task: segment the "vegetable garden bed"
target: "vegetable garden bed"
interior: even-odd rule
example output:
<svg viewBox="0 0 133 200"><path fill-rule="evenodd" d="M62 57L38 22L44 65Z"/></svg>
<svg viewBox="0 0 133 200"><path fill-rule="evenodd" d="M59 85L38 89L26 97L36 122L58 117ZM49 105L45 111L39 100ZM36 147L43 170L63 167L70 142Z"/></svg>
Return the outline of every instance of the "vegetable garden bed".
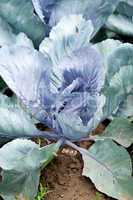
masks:
<svg viewBox="0 0 133 200"><path fill-rule="evenodd" d="M28 0L0 0L0 196L5 200L109 200L112 198L119 200L133 200L133 112L133 0Z"/></svg>

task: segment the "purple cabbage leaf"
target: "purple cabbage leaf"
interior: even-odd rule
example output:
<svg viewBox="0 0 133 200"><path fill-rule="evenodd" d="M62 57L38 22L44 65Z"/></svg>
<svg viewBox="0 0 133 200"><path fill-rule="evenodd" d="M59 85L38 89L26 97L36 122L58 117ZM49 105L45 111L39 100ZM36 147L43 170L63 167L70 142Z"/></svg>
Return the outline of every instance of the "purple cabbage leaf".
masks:
<svg viewBox="0 0 133 200"><path fill-rule="evenodd" d="M82 14L86 20L91 20L94 26L94 31L92 36L94 36L101 27L102 26L104 25L108 18L115 10L120 0L107 0L109 1L103 0L98 0L94 2L91 0L85 0L81 1L77 0L49 0L32 0L36 12L40 18L44 23L48 23L51 27L55 26L60 20L62 17L67 16L71 14Z"/></svg>

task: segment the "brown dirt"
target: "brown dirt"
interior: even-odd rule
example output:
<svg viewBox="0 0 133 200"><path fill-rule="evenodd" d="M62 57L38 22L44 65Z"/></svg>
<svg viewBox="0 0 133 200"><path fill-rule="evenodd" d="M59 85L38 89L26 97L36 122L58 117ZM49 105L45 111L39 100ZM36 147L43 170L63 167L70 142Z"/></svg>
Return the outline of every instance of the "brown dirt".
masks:
<svg viewBox="0 0 133 200"><path fill-rule="evenodd" d="M66 147L61 151L56 159L48 166L47 167L42 174L42 178L41 179L43 183L44 183L48 190L45 200L112 200L114 199L108 197L105 195L98 192L95 188L93 184L90 179L82 176L82 172L83 164L81 156L75 151L74 151L70 148ZM94 135L96 134L100 134L105 129L105 125L100 124L97 128L93 133ZM83 142L79 144L81 145L80 146L84 148L88 148L90 147L92 143L90 142Z"/></svg>
<svg viewBox="0 0 133 200"><path fill-rule="evenodd" d="M65 147L59 154L57 158L49 165L47 167L42 174L42 181L47 187L48 191L45 200L116 200L105 195L97 191L94 185L89 178L84 177L82 176L82 172L83 164L81 156L76 152L71 153L73 150L67 147ZM105 124L100 124L97 128L93 133L94 135L97 134L101 134L105 128L108 124L108 120ZM90 147L92 143L90 142L83 142L79 145L84 148L88 148ZM133 146L129 147L129 152L133 158Z"/></svg>
<svg viewBox="0 0 133 200"><path fill-rule="evenodd" d="M61 152L57 158L45 169L42 176L45 182L48 189L48 192L45 198L45 200L114 200L104 195L99 193L98 196L100 197L97 197L97 192L92 182L88 179L82 176L82 166L83 168L82 160L79 154L67 155L66 154ZM70 149L69 152L71 152Z"/></svg>

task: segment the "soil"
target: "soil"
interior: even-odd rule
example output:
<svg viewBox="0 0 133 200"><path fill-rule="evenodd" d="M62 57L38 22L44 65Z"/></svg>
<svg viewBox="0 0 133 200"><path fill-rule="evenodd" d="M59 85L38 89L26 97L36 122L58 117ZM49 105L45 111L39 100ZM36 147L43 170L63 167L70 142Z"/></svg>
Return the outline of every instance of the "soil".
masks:
<svg viewBox="0 0 133 200"><path fill-rule="evenodd" d="M73 155L69 155L65 153L64 149L64 153L60 152L58 157L46 168L42 175L44 182L45 180L45 185L47 186L48 190L45 200L114 200L98 192L97 191L94 186L90 179L86 178L81 175L82 173L83 163L81 158L79 154L73 151ZM68 152L71 152L70 148ZM69 149L67 148L66 148L67 151Z"/></svg>
<svg viewBox="0 0 133 200"><path fill-rule="evenodd" d="M111 198L110 198L96 190L94 185L89 178L84 177L82 176L82 172L83 164L82 159L79 153L69 147L65 147L62 151L60 151L57 158L49 164L42 173L41 180L42 183L46 186L48 191L45 197L45 200L115 200ZM93 135L102 133L105 128L107 122L104 123L106 124L100 124L97 129L92 133L95 134ZM88 149L92 144L92 142L83 142L79 144L79 145L84 148Z"/></svg>

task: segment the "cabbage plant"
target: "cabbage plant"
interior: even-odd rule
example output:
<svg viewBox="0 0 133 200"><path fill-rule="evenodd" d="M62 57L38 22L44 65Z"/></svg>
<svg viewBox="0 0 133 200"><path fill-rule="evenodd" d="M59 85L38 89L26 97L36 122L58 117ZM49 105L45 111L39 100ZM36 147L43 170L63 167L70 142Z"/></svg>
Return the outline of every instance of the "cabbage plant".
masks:
<svg viewBox="0 0 133 200"><path fill-rule="evenodd" d="M38 189L40 172L53 158L57 153L60 147L66 144L80 152L84 161L83 175L89 177L95 185L98 190L112 197L120 200L125 199L131 200L133 196L132 184L133 184L131 159L126 149L121 146L127 147L131 145L132 141L132 125L130 121L127 117L132 117L131 105L126 103L132 96L133 88L133 81L132 77L133 71L133 65L132 61L133 47L131 44L123 44L119 41L109 40L94 45L90 43L95 28L90 20L86 20L80 15L70 15L62 18L52 29L48 37L43 40L40 45L38 50L34 49L33 45L29 44L29 40L24 40L24 46L21 40L16 43L8 45L4 45L0 50L0 75L15 95L8 97L2 94L0 96L0 134L1 142L10 141L0 148L0 194L6 200L25 199L34 200ZM102 121L107 118L114 119L102 136L93 136L92 132L97 126ZM53 142L49 145L42 147L29 139L38 137L44 138ZM80 147L73 142L88 140L95 142L87 151ZM47 130L42 131L37 128L38 123L47 126ZM118 131L115 132L114 127L118 126ZM113 140L120 144L118 146ZM121 128L121 133L118 132Z"/></svg>

